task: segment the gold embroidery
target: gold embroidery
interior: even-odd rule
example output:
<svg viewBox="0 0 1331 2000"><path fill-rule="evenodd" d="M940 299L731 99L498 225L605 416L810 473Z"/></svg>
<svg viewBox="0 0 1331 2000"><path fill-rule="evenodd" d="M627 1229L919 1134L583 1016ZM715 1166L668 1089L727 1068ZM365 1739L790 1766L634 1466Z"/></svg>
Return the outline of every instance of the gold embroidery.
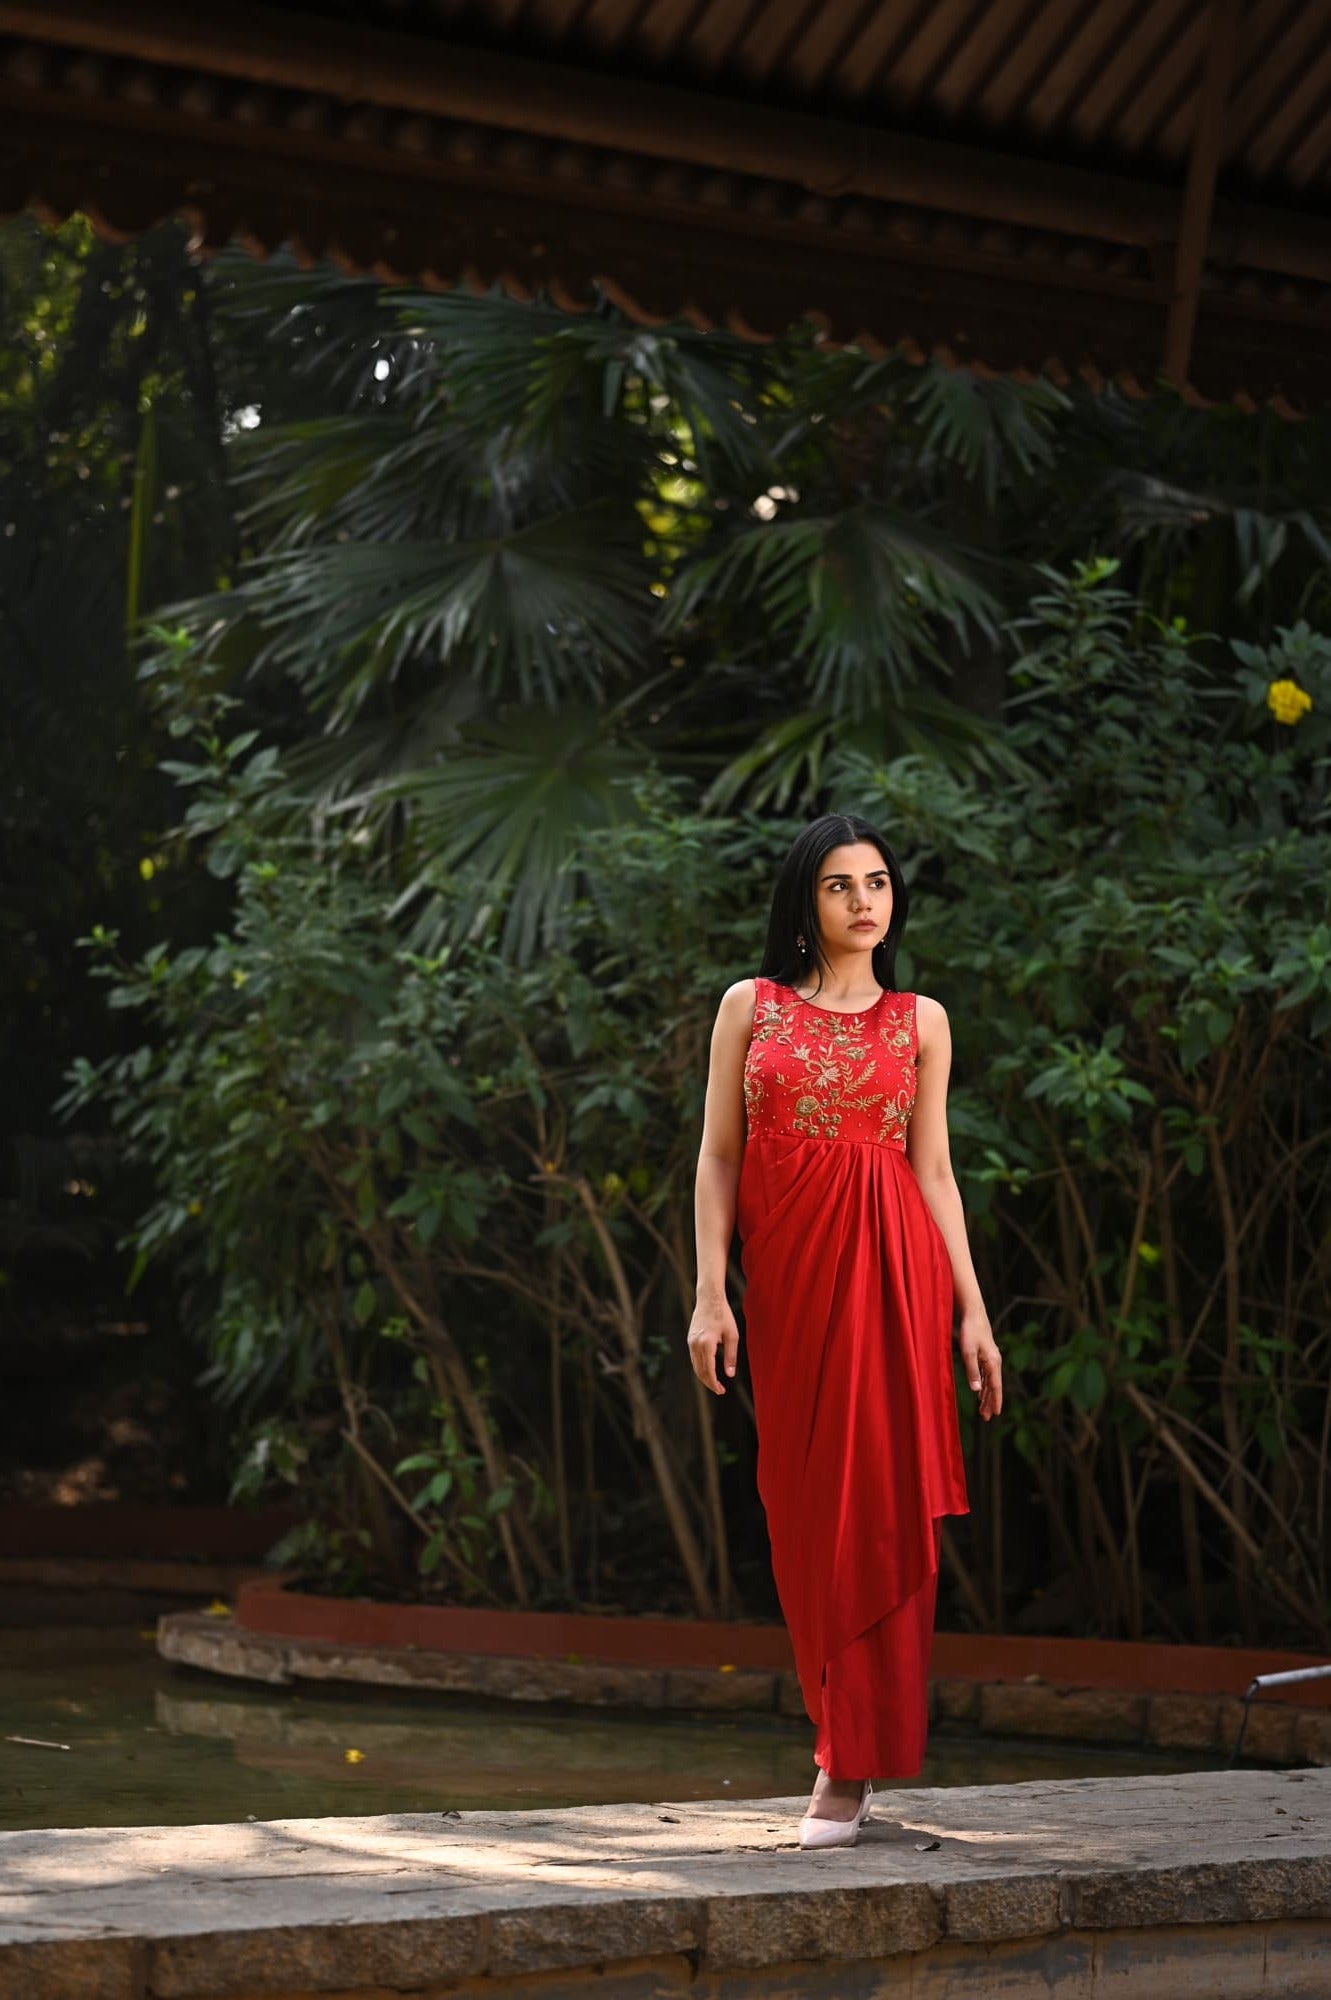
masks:
<svg viewBox="0 0 1331 2000"><path fill-rule="evenodd" d="M760 1119L765 1103L767 1081L796 1093L791 1099L791 1130L805 1136L837 1140L847 1113L877 1116L877 1142L904 1145L915 1094L915 1067L911 1060L913 995L905 995L905 1013L891 1019L889 995L876 1008L854 1015L810 1007L792 993L767 995L758 1005L743 1080L745 1106L750 1128ZM896 1095L873 1086L885 1053L912 1066ZM757 1053L772 1044L783 1053L780 1068L758 1058Z"/></svg>

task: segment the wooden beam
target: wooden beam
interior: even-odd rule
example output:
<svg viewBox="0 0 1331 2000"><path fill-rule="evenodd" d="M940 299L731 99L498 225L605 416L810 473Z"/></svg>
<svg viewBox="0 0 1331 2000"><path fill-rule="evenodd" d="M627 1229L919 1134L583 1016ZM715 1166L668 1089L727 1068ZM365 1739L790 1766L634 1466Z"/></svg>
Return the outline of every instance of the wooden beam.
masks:
<svg viewBox="0 0 1331 2000"><path fill-rule="evenodd" d="M582 72L551 61L466 49L421 36L293 16L272 5L232 4L223 29L215 20L140 0L109 8L100 0L0 0L0 33L30 37L33 42L255 83L326 101L336 114L360 105L481 126L803 186L816 194L858 195L1149 250L1178 237L1178 197L1158 185L1062 164L1055 172L1045 163L672 87ZM1236 263L1325 283L1331 273L1331 242L1319 220L1261 206L1233 206L1214 220L1228 257ZM137 114L150 126L150 109L136 97Z"/></svg>
<svg viewBox="0 0 1331 2000"><path fill-rule="evenodd" d="M1159 382L1160 286L1016 255L1012 260L920 243L788 217L761 217L657 195L645 206L639 190L590 188L555 177L494 180L482 168L339 147L331 136L316 156L288 132L280 157L181 122L181 131L147 130L121 103L119 125L95 123L107 107L89 102L90 125L63 127L60 106L8 108L0 92L0 214L32 207L53 221L80 209L121 241L182 208L196 223L200 250L217 250L232 239L261 257L288 243L302 262L328 258L347 271L433 288L497 282L519 296L540 288L567 309L591 308L607 272L635 318L683 317L704 330L737 323L769 333L807 316L834 342L858 341L874 352L904 342L916 362L946 345L958 360L1069 381L1089 358L1106 378ZM1204 396L1267 403L1279 390L1296 408L1324 409L1331 372L1331 311L1246 289L1218 294L1199 324L1191 379Z"/></svg>
<svg viewBox="0 0 1331 2000"><path fill-rule="evenodd" d="M179 72L245 81L292 94L295 103L328 112L331 146L339 158L354 159L363 148L341 128L356 106L586 147L580 199L601 200L598 148L832 194L851 195L1158 253L1180 242L1179 196L1158 182L1040 161L669 86L594 74L526 56L463 49L430 37L294 15L274 5L234 0L224 19L140 0L0 0L0 33L31 38L0 54L0 150L15 148L11 121L29 106L45 121L45 137L24 143L25 167L59 156L63 138L104 118L140 130L148 150L158 129L191 129L209 138L209 120L179 107ZM1235 266L1331 284L1331 235L1320 216L1252 202L1215 204L1209 228L1214 251ZM295 141L287 106L278 104L270 122L216 118L230 126L230 143L271 154L277 172ZM116 90L114 73L100 92L86 72L98 54L138 60L133 97ZM62 49L92 56L76 83L64 84ZM43 87L25 80L33 65L50 67ZM646 210L650 196L628 191L629 204ZM1183 266L1176 259L1162 281L1172 287ZM1205 217L1197 255L1205 254Z"/></svg>
<svg viewBox="0 0 1331 2000"><path fill-rule="evenodd" d="M1165 337L1162 374L1180 390L1186 385L1218 173L1223 151L1224 119L1235 67L1241 0L1212 0L1207 47L1176 248L1173 286Z"/></svg>
<svg viewBox="0 0 1331 2000"><path fill-rule="evenodd" d="M423 36L297 15L275 5L233 0L221 20L153 0L0 0L0 34L238 79L350 105L365 104L792 184L830 198L853 194L1138 247L1161 240L1161 191L1139 181L1063 164L1054 172L1045 164L838 119L623 77L598 74L513 53L468 49Z"/></svg>

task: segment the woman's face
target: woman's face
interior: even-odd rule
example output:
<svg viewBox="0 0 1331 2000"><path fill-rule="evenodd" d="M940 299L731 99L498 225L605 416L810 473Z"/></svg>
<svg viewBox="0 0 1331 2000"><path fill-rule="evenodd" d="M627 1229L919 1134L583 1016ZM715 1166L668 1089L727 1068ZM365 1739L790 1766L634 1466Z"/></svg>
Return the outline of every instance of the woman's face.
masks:
<svg viewBox="0 0 1331 2000"><path fill-rule="evenodd" d="M893 910L893 893L886 863L876 847L864 841L833 848L817 870L816 904L822 950L871 952L885 937Z"/></svg>

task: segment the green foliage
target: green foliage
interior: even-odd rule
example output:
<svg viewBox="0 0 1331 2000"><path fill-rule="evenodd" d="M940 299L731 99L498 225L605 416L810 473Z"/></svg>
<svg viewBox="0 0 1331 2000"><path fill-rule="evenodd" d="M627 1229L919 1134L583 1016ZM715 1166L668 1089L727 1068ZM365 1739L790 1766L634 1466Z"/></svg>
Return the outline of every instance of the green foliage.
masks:
<svg viewBox="0 0 1331 2000"><path fill-rule="evenodd" d="M1257 1572L1304 1634L1325 1634L1328 1597L1328 1522L1318 1496L1331 1328L1324 1309L1330 1270L1318 1157L1325 1157L1331 981L1325 886L1331 875L1331 642L1300 625L1265 648L1234 646L1243 673L1220 685L1201 641L1150 616L1114 582L1116 564L1097 560L1066 580L1049 570L1027 616L1016 623L1007 742L1023 773L979 789L932 782L921 763L847 760L837 775L871 817L896 830L923 887L909 931L911 959L950 1008L959 1060L950 1114L966 1206L984 1233L988 1296L999 1302L999 1331L1035 1297L1043 1312L1020 1317L1007 1349L1017 1451L1037 1475L1047 1521L1067 1538L1067 1559L1100 1566L1117 1630L1207 1628L1196 1506L1229 1541L1241 1601L1228 1614L1252 1631ZM1190 1596L1167 1603L1145 1524L1166 1467L1182 1478L1184 1515L1165 1531L1186 1541ZM1312 703L1284 724L1270 706L1271 685L1293 678Z"/></svg>
<svg viewBox="0 0 1331 2000"><path fill-rule="evenodd" d="M817 356L800 337L771 353L733 338L631 327L608 308L579 320L501 300L419 296L255 267L224 259L215 295L219 320L255 359L255 419L229 446L251 543L227 589L167 610L166 621L190 635L197 673L276 691L285 681L323 734L292 746L293 807L354 812L424 916L421 945L442 942L433 884L465 861L494 865L492 828L506 848L502 890L486 908L457 908L461 935L501 926L504 951L525 961L564 932L581 835L606 821L605 791L580 722L582 779L558 785L538 832L511 807L532 744L554 737L568 712L599 712L593 755L602 775L641 761L718 780L716 798L783 797L839 741L869 722L889 750L906 737L967 765L991 752L990 733L946 687L956 657L995 640L1001 581L940 515L956 471L988 492L1004 477L1028 478L1053 450L1051 424L1064 399L1046 386L923 391L917 372ZM780 730L793 707L812 713L813 740L751 764L751 716ZM877 451L859 460L832 415L844 412L873 432ZM289 361L288 379L276 382L272 354Z"/></svg>
<svg viewBox="0 0 1331 2000"><path fill-rule="evenodd" d="M720 553L697 561L678 590L666 624L666 632L688 630L702 604L715 597L732 617L752 613L756 629L806 669L805 695L829 706L833 714L856 720L882 698L882 682L897 697L922 662L945 667L944 637L949 634L965 645L972 629L992 637L996 602L968 569L963 555L947 537L929 535L918 520L878 504L862 504L825 519L808 515L747 530L733 537Z"/></svg>
<svg viewBox="0 0 1331 2000"><path fill-rule="evenodd" d="M687 779L607 773L608 819L581 832L560 939L522 964L465 939L424 953L405 943L393 879L351 826L292 827L282 762L215 697L193 760L174 765L189 829L235 886L234 920L208 946L119 960L113 936L95 941L117 1006L143 1016L143 1046L79 1072L71 1105L103 1099L158 1187L135 1235L141 1259L175 1248L200 1269L216 1393L253 1432L241 1485L290 1478L349 1542L300 1546L330 1580L419 1576L421 1588L501 1601L526 1589L558 1602L584 1561L550 1372L613 1432L620 1406L646 1441L658 1506L682 1567L717 1568L717 1527L685 1462L661 1415L690 1394L680 1338L689 1288L691 1178L712 1013L723 985L750 970L775 863L798 822L700 813ZM948 780L916 753L883 762L844 754L830 773L840 795L888 828L910 866L913 916L898 976L948 1005L957 1055L950 1114L958 1170L1009 1360L1014 1452L1098 1590L1085 1615L1118 1630L1187 1623L1143 1549L1139 1517L1163 1477L1162 1430L1185 1456L1191 1492L1228 1494L1218 1523L1278 1575L1295 1629L1316 1629L1326 1530L1311 1503L1328 1329L1311 1284L1290 1295L1288 1257L1325 1274L1327 1252L1300 1168L1323 1108L1331 978L1323 889L1331 859L1325 804L1331 645L1299 630L1244 658L1245 682L1219 692L1198 643L1144 615L1104 562L1045 585L1015 629L1006 758L979 781ZM507 879L499 845L436 880L444 935ZM1266 690L1296 670L1314 706L1293 726L1273 718ZM295 1405L308 1461L271 1428ZM1290 1088L1302 1078L1305 1127L1288 1129Z"/></svg>
<svg viewBox="0 0 1331 2000"><path fill-rule="evenodd" d="M0 234L6 416L3 611L15 747L7 775L12 1013L77 1061L66 1110L112 1119L125 1149L134 1283L156 1268L208 1353L208 1391L233 1434L239 1496L292 1489L309 1515L284 1557L342 1590L416 1587L477 1602L659 1601L659 1577L678 1577L678 1609L761 1608L766 1579L744 1408L704 1405L684 1367L692 1172L711 1019L723 984L752 969L776 859L809 811L844 804L877 816L908 865L913 917L898 975L949 1005L956 1057L950 1128L975 1240L1015 1393L1000 1441L976 1448L977 1514L999 1518L1008 1570L976 1568L967 1614L1001 1622L1051 1564L1072 1578L1083 1630L1254 1633L1264 1589L1283 1637L1325 1635L1325 1158L1328 965L1326 419L1299 426L833 353L805 329L769 346L468 295L425 296L231 256L200 277L174 229L114 251L77 224L53 238L21 223ZM85 935L111 1004L91 1027L53 1008L60 940ZM123 642L159 607L137 682Z"/></svg>
<svg viewBox="0 0 1331 2000"><path fill-rule="evenodd" d="M1265 643L1280 612L1323 599L1328 542L1317 465L1320 428L1207 417L1164 399L1144 404L825 350L805 328L766 348L678 327L644 331L608 308L572 320L545 304L406 292L232 256L216 266L210 295L231 377L242 371L253 400L229 432L228 461L244 503L245 557L222 590L170 609L204 668L280 707L296 689L299 714L279 725L298 810L352 810L425 918L420 944L442 942L432 884L467 858L494 860L476 808L524 783L515 716L528 707L535 736L570 709L601 712L596 753L606 768L643 760L705 780L713 805L787 806L824 794L830 758L855 745L892 760L913 750L966 781L1008 754L994 721L1004 689L997 627L1038 589L1036 558L1076 560L1089 543L1119 552L1130 592L1164 619L1243 621ZM461 934L503 926L503 949L525 960L564 932L581 833L606 821L600 783L565 786L539 840L496 804L490 823L511 826L503 891L487 908L457 910Z"/></svg>
<svg viewBox="0 0 1331 2000"><path fill-rule="evenodd" d="M120 1024L89 985L73 940L97 920L122 932L136 950L162 931L208 920L206 887L157 838L172 795L155 762L162 748L136 688L130 648L142 604L210 584L229 538L202 299L179 225L150 231L129 246L100 243L83 219L49 230L22 216L0 226L0 768L0 1006L6 1026L0 1074L0 1314L14 1326L77 1325L86 1312L105 1319L118 1287L112 1243L142 1194L114 1165L96 1128L62 1133L50 1106L72 1049L102 1052L116 1045ZM164 1304L142 1372L157 1373L170 1341L170 1306Z"/></svg>

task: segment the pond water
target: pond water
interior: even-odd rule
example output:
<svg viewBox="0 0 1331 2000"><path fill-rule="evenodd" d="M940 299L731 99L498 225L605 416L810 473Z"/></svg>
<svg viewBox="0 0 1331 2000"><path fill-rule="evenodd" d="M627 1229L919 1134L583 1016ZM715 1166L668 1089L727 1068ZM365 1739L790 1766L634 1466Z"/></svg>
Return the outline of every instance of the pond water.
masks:
<svg viewBox="0 0 1331 2000"><path fill-rule="evenodd" d="M278 1691L232 1683L166 1665L156 1655L153 1631L75 1627L0 1632L0 1827L19 1828L200 1823L457 1808L535 1808L635 1800L802 1795L813 1783L812 1732L806 1724L762 1717L706 1718L579 1710L455 1697ZM1032 1744L934 1733L925 1772L910 1784L948 1785L1215 1768L1216 1759ZM62 1749L10 1742L15 1735L68 1746Z"/></svg>

